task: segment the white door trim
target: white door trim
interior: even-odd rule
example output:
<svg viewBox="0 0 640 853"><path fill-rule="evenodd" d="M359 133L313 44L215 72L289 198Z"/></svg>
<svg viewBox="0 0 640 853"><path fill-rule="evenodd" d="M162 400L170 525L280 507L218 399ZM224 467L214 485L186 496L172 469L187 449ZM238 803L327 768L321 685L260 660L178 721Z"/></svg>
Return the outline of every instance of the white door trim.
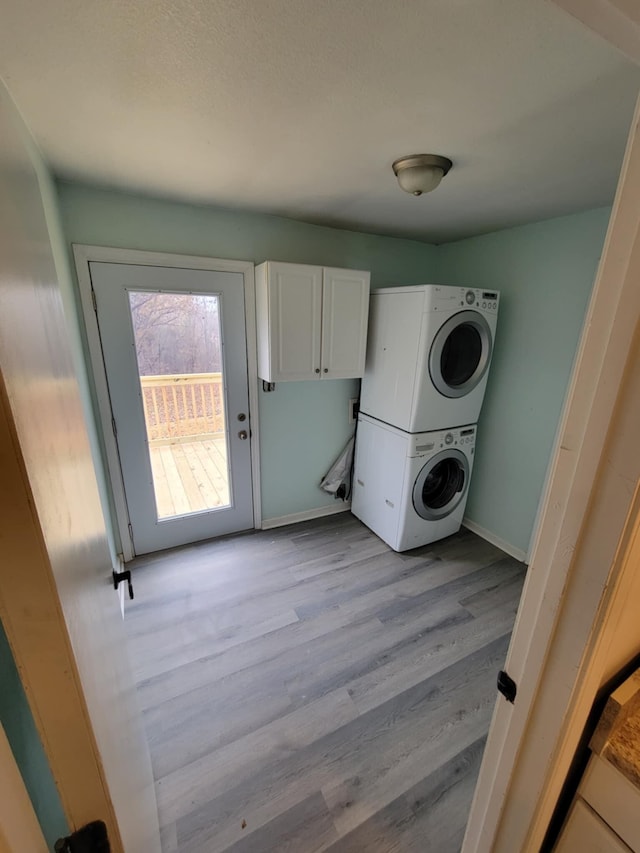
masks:
<svg viewBox="0 0 640 853"><path fill-rule="evenodd" d="M635 113L604 249L585 323L540 514L541 521L505 667L519 686L515 706L499 697L495 709L463 847L464 853L538 850L564 778L570 759L569 741L573 739L575 748L591 702L583 689L588 678L605 607L622 565L615 558L635 498L631 481L637 466L620 467L619 458L637 459L637 431L617 428L618 419L638 409L635 396L623 384L629 368L640 311L640 291L636 285L640 271L640 102ZM593 531L600 537L594 547Z"/></svg>
<svg viewBox="0 0 640 853"><path fill-rule="evenodd" d="M98 324L93 302L89 262L100 262L242 273L244 283L249 403L251 431L250 436L254 527L260 529L261 520L257 352L254 264L251 262L87 245L74 244L73 248L86 334L102 432L121 548L125 562L134 556L128 527L129 519L116 441L112 427L112 418L108 387L102 353Z"/></svg>

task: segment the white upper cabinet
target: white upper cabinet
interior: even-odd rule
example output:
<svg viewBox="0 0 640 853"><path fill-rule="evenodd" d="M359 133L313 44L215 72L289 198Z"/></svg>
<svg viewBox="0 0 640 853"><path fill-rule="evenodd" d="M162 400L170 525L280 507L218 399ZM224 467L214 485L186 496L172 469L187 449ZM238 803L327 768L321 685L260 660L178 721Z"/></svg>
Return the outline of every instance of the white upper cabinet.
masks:
<svg viewBox="0 0 640 853"><path fill-rule="evenodd" d="M269 382L304 380L320 375L321 365L322 268L314 266L265 262L256 268L256 299L258 350L258 373L261 378Z"/></svg>
<svg viewBox="0 0 640 853"><path fill-rule="evenodd" d="M332 378L355 378L363 376L364 371L368 318L370 273L366 272L329 268L323 269L322 334L321 359L322 376Z"/></svg>
<svg viewBox="0 0 640 853"><path fill-rule="evenodd" d="M358 378L364 374L370 279L370 272L273 262L266 262L256 267L256 300L258 347L258 374L264 381L275 382L316 379Z"/></svg>

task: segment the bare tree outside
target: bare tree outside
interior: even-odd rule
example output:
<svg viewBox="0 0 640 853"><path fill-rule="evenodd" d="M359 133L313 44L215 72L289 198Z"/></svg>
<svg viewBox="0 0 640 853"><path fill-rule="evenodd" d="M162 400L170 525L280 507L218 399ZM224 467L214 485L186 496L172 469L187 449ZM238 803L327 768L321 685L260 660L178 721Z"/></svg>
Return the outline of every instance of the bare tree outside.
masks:
<svg viewBox="0 0 640 853"><path fill-rule="evenodd" d="M219 300L217 296L189 294L153 293L139 292L130 292L130 303L140 376L168 374L207 373L221 371L221 351L219 309Z"/></svg>

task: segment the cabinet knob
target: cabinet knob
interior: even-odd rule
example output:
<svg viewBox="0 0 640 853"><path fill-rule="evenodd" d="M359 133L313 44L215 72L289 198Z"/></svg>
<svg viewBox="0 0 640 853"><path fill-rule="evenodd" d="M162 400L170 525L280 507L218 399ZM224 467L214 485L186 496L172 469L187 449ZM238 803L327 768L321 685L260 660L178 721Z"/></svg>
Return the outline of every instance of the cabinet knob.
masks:
<svg viewBox="0 0 640 853"><path fill-rule="evenodd" d="M315 371L316 374L319 374L320 372L320 368L316 368Z"/></svg>
<svg viewBox="0 0 640 853"><path fill-rule="evenodd" d="M329 371L328 370L328 368L324 368L324 372L326 375Z"/></svg>

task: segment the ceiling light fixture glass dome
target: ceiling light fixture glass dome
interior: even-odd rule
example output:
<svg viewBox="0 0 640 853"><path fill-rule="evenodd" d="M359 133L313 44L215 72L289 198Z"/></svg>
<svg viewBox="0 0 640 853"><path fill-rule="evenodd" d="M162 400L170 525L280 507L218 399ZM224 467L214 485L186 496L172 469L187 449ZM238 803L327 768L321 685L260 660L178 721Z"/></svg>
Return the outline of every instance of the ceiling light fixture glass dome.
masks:
<svg viewBox="0 0 640 853"><path fill-rule="evenodd" d="M436 189L444 176L448 173L452 166L452 161L443 156L430 154L413 154L398 159L391 165L400 186L406 192L418 196Z"/></svg>

